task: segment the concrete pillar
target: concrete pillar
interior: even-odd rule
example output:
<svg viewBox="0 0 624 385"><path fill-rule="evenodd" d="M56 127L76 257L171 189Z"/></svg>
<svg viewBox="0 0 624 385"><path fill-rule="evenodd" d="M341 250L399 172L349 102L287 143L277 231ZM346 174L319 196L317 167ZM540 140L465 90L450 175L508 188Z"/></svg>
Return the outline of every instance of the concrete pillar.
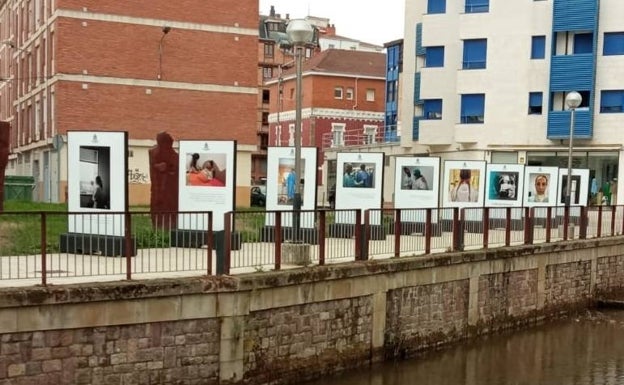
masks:
<svg viewBox="0 0 624 385"><path fill-rule="evenodd" d="M386 316L387 294L386 290L373 294L372 299L373 310L372 331L371 341L373 354L371 359L375 362L382 361L383 359L384 338L386 325Z"/></svg>
<svg viewBox="0 0 624 385"><path fill-rule="evenodd" d="M238 382L242 381L244 374L244 343L245 321L246 317L249 313L250 298L248 293L219 293L217 303L217 313L221 318L220 341L219 368L219 374L220 382Z"/></svg>
<svg viewBox="0 0 624 385"><path fill-rule="evenodd" d="M221 382L231 382L233 383L242 381L244 373L244 346L243 342L244 328L244 323L245 317L241 316L235 317L226 317L222 318L221 329L219 363L219 376Z"/></svg>
<svg viewBox="0 0 624 385"><path fill-rule="evenodd" d="M468 316L468 324L473 326L477 324L479 320L479 275L470 277L469 285L469 293Z"/></svg>
<svg viewBox="0 0 624 385"><path fill-rule="evenodd" d="M545 294L546 272L546 268L547 262L545 257L540 257L542 258L538 258L537 265L538 263L537 290L537 309L539 310L544 308L545 302Z"/></svg>

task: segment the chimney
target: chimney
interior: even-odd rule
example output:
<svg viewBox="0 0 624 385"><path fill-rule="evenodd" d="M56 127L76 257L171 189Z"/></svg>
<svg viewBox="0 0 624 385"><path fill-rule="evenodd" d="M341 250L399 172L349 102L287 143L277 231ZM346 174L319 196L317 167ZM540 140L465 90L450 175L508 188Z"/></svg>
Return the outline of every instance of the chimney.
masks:
<svg viewBox="0 0 624 385"><path fill-rule="evenodd" d="M270 15L271 17L275 17L275 7L272 5L271 4L270 11Z"/></svg>

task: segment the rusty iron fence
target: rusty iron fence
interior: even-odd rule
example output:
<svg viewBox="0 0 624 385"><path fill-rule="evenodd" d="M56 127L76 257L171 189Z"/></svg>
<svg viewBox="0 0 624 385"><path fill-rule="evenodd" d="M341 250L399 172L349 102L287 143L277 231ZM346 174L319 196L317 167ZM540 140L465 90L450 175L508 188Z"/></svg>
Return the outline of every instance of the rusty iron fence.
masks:
<svg viewBox="0 0 624 385"><path fill-rule="evenodd" d="M624 206L572 207L552 207L517 208L482 207L474 208L434 208L353 210L267 211L235 211L224 214L221 229L215 230L212 212L181 212L152 214L148 212L0 212L0 284L46 284L63 282L89 282L101 280L130 279L222 274L239 274L377 259L417 256L447 252L544 243L569 240L617 236L624 233Z"/></svg>

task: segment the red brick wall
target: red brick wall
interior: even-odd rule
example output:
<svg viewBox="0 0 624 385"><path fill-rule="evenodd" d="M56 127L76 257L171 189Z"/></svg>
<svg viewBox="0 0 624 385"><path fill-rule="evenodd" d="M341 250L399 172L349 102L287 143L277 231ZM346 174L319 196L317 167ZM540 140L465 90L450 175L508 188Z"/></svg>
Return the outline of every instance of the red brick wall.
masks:
<svg viewBox="0 0 624 385"><path fill-rule="evenodd" d="M240 35L237 42L234 34L229 34L173 29L162 39L162 68L161 64L160 45L163 35L161 27L87 20L85 27L81 20L62 18L57 21L56 38L56 69L58 73L80 75L112 77L127 79L156 80L160 72L162 80L204 85L257 88L257 37ZM76 129L128 130L132 139L153 139L158 132L166 130L177 139L236 139L242 144L258 144L255 131L257 94L204 91L139 86L87 83L88 89L82 89L82 82L60 82L56 88L57 128L60 133Z"/></svg>
<svg viewBox="0 0 624 385"><path fill-rule="evenodd" d="M82 25L82 21L74 19L60 19L57 24L57 46L56 70L61 73L80 74L86 69L89 75L94 75L157 80L159 69L159 46L163 34L160 27L96 21L87 21L87 27ZM206 32L172 29L162 40L162 80L234 86L236 81L242 87L256 87L256 51L257 39L253 36L238 36L239 40L235 41L235 35Z"/></svg>
<svg viewBox="0 0 624 385"><path fill-rule="evenodd" d="M57 7L63 9L70 9L82 11L85 7L90 12L103 13L136 17L221 25L234 27L236 22L240 27L258 29L258 0L238 0L234 6L231 0L186 0L182 3L168 0L150 0L149 2L133 1L73 0L57 0Z"/></svg>
<svg viewBox="0 0 624 385"><path fill-rule="evenodd" d="M346 109L351 110L355 105L358 110L384 112L385 110L385 80L381 79L377 80L373 79L361 79L357 80L357 88L355 78L325 76L304 76L302 80L303 86L303 92L302 105L304 109L311 106L315 108L325 108ZM296 99L294 91L295 87L295 78L284 81L284 90L282 112L296 109ZM271 85L271 98L270 107L271 113L276 113L278 108L277 101L277 84ZM366 101L366 89L375 89L375 100L371 102ZM343 99L334 99L334 87L343 87ZM346 100L346 89L349 87L353 88L355 95L353 100ZM291 91L293 95L291 98Z"/></svg>
<svg viewBox="0 0 624 385"><path fill-rule="evenodd" d="M80 129L128 130L132 139L154 139L158 132L166 130L176 139L236 139L242 144L255 144L256 137L254 123L256 95L252 94L235 94L152 88L152 95L147 95L144 87L91 84L84 90L81 83L73 82L62 82L57 85L56 93L58 129L62 131Z"/></svg>

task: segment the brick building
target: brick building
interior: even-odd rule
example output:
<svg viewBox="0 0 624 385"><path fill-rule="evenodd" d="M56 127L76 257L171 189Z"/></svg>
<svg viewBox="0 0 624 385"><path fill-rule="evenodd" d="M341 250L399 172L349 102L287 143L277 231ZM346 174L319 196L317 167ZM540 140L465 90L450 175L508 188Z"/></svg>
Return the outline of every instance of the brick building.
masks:
<svg viewBox="0 0 624 385"><path fill-rule="evenodd" d="M319 175L319 184L326 180L329 185L335 177L335 166L331 175L332 166L324 163L324 150L336 151L344 147L357 145L372 146L384 140L384 130L386 55L381 53L333 49L329 49L314 56L304 63L302 73L302 146L316 146L322 149L319 159L319 167L325 168L327 173ZM270 98L269 133L269 146L293 146L295 129L295 88L296 78L294 69L289 69L279 77L266 82L271 94L278 96Z"/></svg>
<svg viewBox="0 0 624 385"><path fill-rule="evenodd" d="M129 131L130 204L149 203L149 173L147 150L154 145L157 132L168 131L176 140L185 139L238 140L237 203L248 202L251 155L256 149L257 80L258 0L243 0L235 3L224 0L186 0L183 5L165 0L152 0L148 3L105 0L0 0L0 119L11 123L11 159L6 173L16 175L31 175L35 177L34 199L53 202L65 200L67 176L66 132L72 130Z"/></svg>
<svg viewBox="0 0 624 385"><path fill-rule="evenodd" d="M286 32L286 28L290 19L288 14L283 16L277 12L272 5L268 15L260 15L258 51L258 84L259 88L257 122L258 150L252 155L252 184L264 184L266 180L267 148L269 144L269 102L271 98L271 89L265 82L275 77L279 77L283 71L294 66L294 56ZM320 30L316 27L313 42L305 50L306 60L320 51L318 40Z"/></svg>

